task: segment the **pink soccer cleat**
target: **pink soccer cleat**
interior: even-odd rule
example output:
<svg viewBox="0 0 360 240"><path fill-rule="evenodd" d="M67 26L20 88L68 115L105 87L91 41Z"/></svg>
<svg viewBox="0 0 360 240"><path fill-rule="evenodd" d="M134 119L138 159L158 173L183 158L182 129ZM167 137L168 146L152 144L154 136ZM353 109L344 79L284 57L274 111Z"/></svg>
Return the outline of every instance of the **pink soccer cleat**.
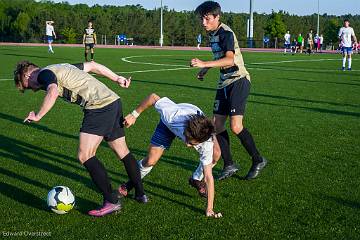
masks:
<svg viewBox="0 0 360 240"><path fill-rule="evenodd" d="M91 216L100 217L119 211L121 209L121 205L119 200L118 203L111 203L107 201L105 201L103 205L99 208L94 210L91 210L87 213Z"/></svg>

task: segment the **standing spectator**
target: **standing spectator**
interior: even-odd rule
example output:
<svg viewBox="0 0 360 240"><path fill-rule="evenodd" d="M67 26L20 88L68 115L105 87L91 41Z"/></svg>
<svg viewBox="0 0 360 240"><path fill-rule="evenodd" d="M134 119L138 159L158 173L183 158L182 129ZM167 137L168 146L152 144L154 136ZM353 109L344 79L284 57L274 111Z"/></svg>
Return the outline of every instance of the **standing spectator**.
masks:
<svg viewBox="0 0 360 240"><path fill-rule="evenodd" d="M197 47L200 51L200 47L202 40L202 35L200 34L198 34L197 39Z"/></svg>
<svg viewBox="0 0 360 240"><path fill-rule="evenodd" d="M284 42L285 40L284 45L284 54L286 54L288 48L289 50L290 48L291 40L291 36L288 30L287 32L284 36Z"/></svg>
<svg viewBox="0 0 360 240"><path fill-rule="evenodd" d="M300 53L304 52L303 51L304 43L304 37L303 39L301 32L298 36L297 41L297 45L296 52L299 48L300 49Z"/></svg>
<svg viewBox="0 0 360 240"><path fill-rule="evenodd" d="M319 40L320 48L319 46L320 52L322 52L323 40L324 40L323 35L322 33L319 38Z"/></svg>
<svg viewBox="0 0 360 240"><path fill-rule="evenodd" d="M53 25L54 23L54 21L50 20L51 21L46 21L46 39L48 42L48 52L54 53L53 48L52 50L52 45L53 39L56 39L56 36Z"/></svg>

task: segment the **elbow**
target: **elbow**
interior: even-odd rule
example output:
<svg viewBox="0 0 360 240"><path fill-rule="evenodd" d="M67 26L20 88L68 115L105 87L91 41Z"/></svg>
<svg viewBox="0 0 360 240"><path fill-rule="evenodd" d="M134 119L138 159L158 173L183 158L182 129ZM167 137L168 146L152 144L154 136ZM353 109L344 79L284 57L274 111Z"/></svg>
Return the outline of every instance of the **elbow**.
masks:
<svg viewBox="0 0 360 240"><path fill-rule="evenodd" d="M155 104L160 98L160 95L159 97L156 93L152 93L150 96L150 98L151 98L153 103Z"/></svg>

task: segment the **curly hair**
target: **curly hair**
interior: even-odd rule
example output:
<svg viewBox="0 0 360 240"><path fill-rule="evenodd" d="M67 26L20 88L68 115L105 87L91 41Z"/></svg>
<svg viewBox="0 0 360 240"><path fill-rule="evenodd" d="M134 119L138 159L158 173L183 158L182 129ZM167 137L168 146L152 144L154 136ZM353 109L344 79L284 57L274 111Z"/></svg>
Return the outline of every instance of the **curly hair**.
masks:
<svg viewBox="0 0 360 240"><path fill-rule="evenodd" d="M187 123L187 125L184 131L184 135L186 139L187 142L194 140L199 143L205 142L206 141L214 134L215 130L214 124L212 120L204 115L200 115L194 114L195 115L191 115Z"/></svg>
<svg viewBox="0 0 360 240"><path fill-rule="evenodd" d="M195 9L195 13L201 16L202 17L208 15L212 15L217 16L221 14L221 8L220 4L214 1L206 1L201 4Z"/></svg>
<svg viewBox="0 0 360 240"><path fill-rule="evenodd" d="M22 77L26 71L27 72L30 68L38 68L38 66L26 60L18 62L14 71L14 76L15 86L22 92L24 92L25 89L23 85L23 81Z"/></svg>

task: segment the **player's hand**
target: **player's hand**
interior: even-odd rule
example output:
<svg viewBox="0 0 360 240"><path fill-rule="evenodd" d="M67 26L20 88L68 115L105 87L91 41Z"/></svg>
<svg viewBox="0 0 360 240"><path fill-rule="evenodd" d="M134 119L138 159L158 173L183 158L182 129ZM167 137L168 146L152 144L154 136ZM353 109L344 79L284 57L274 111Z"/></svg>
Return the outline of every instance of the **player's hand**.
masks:
<svg viewBox="0 0 360 240"><path fill-rule="evenodd" d="M27 117L24 121L25 122L29 123L33 121L37 122L41 119L36 115L37 114L33 111L29 113Z"/></svg>
<svg viewBox="0 0 360 240"><path fill-rule="evenodd" d="M223 213L218 212L220 213L216 213L212 210L207 210L206 212L206 216L212 218L219 218L223 217L222 214Z"/></svg>
<svg viewBox="0 0 360 240"><path fill-rule="evenodd" d="M204 77L207 73L209 68L202 68L197 75L197 79L201 81L205 78Z"/></svg>
<svg viewBox="0 0 360 240"><path fill-rule="evenodd" d="M191 67L204 68L205 66L205 62L200 60L201 59L195 58L191 60L191 64L190 65Z"/></svg>
<svg viewBox="0 0 360 240"><path fill-rule="evenodd" d="M132 114L128 114L125 118L124 122L122 123L128 128L133 125L135 124L136 120L136 119Z"/></svg>
<svg viewBox="0 0 360 240"><path fill-rule="evenodd" d="M131 77L128 78L128 79L121 76L119 76L117 80L117 81L120 86L124 88L128 88L130 86L131 82Z"/></svg>

